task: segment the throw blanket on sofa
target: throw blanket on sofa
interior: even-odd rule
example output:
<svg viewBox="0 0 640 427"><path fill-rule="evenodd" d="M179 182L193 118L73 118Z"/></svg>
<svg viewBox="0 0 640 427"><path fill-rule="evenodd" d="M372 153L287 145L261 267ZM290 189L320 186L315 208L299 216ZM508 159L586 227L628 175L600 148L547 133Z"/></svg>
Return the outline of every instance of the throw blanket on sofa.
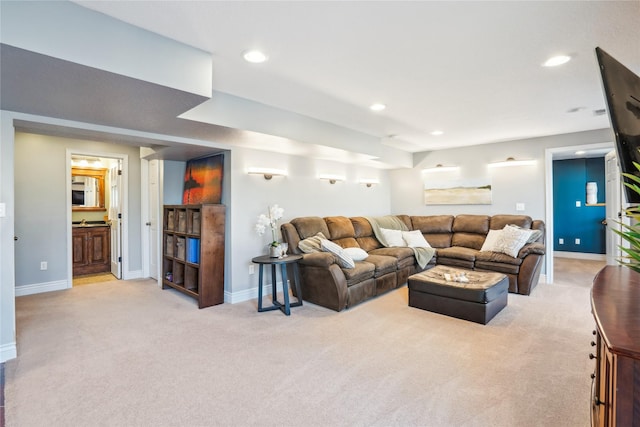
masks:
<svg viewBox="0 0 640 427"><path fill-rule="evenodd" d="M405 223L396 216L390 215L380 217L365 217L370 222L375 236L385 247L390 247L383 234L380 230L380 228L405 231L409 231ZM419 266L424 269L435 253L435 249L430 247L413 247L414 255Z"/></svg>

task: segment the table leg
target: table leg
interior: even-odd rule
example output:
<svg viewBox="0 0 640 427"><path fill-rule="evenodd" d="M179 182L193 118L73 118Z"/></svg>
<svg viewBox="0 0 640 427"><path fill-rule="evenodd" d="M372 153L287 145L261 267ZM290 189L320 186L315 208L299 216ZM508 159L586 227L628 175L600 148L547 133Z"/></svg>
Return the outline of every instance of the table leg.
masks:
<svg viewBox="0 0 640 427"><path fill-rule="evenodd" d="M295 303L289 305L292 307L303 306L302 297L300 284L301 282L299 273L299 269L297 263L293 263L294 279L294 285L296 289L296 293L298 301Z"/></svg>
<svg viewBox="0 0 640 427"><path fill-rule="evenodd" d="M271 265L272 291L272 302L274 305L278 303L277 294L277 281L276 272L277 272L275 263Z"/></svg>
<svg viewBox="0 0 640 427"><path fill-rule="evenodd" d="M258 312L262 311L262 307L263 287L263 264L259 264L259 287L258 308Z"/></svg>
<svg viewBox="0 0 640 427"><path fill-rule="evenodd" d="M288 286L287 269L285 264L281 264L281 272L282 284L284 299L284 312L286 315L290 315L290 310L289 293Z"/></svg>

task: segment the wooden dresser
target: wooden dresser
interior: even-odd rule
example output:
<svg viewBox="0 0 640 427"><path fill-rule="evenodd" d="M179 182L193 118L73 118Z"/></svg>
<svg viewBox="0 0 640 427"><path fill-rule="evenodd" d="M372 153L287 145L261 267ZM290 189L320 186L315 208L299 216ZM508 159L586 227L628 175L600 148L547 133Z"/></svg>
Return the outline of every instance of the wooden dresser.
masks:
<svg viewBox="0 0 640 427"><path fill-rule="evenodd" d="M606 266L595 277L591 293L591 303L596 325L594 346L596 351L589 356L596 361L596 365L592 390L592 426L640 426L640 274L622 266Z"/></svg>

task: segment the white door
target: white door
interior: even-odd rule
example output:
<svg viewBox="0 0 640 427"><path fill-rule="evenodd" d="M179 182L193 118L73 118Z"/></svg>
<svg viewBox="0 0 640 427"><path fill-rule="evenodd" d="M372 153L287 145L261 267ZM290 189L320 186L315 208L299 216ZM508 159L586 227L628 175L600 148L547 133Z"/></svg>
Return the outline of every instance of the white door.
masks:
<svg viewBox="0 0 640 427"><path fill-rule="evenodd" d="M121 164L121 160L117 159L112 165L109 170L110 198L110 204L108 214L109 219L111 222L111 272L118 279L122 279L122 243L121 239L122 235L122 196L121 185L122 179L121 175L122 171Z"/></svg>
<svg viewBox="0 0 640 427"><path fill-rule="evenodd" d="M605 156L606 194L606 219L607 223L606 238L606 259L608 265L616 265L621 255L621 251L619 248L621 244L621 238L611 230L613 229L620 230L621 228L618 222L625 219L622 213L621 184L619 168L615 151L612 151Z"/></svg>
<svg viewBox="0 0 640 427"><path fill-rule="evenodd" d="M149 276L157 280L159 272L159 246L158 242L159 222L159 187L158 183L159 179L158 174L159 160L151 160L149 163L148 172L149 194L148 200L149 204L148 213L149 211L149 219L146 224L149 229L149 240L148 244L149 250Z"/></svg>

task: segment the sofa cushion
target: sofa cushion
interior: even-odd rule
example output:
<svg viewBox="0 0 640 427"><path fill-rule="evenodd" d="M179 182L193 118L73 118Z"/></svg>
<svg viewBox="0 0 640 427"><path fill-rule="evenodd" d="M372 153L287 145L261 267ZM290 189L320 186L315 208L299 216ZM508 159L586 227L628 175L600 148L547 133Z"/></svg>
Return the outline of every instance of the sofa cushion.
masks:
<svg viewBox="0 0 640 427"><path fill-rule="evenodd" d="M316 235L306 238L302 240L298 243L298 248L303 252L307 254L321 251L321 240L326 240L327 238L322 232L318 232Z"/></svg>
<svg viewBox="0 0 640 427"><path fill-rule="evenodd" d="M413 249L406 247L381 247L383 248L376 249L369 252L369 255L379 255L390 256L395 258L399 260L400 259L410 258L414 256L414 252Z"/></svg>
<svg viewBox="0 0 640 427"><path fill-rule="evenodd" d="M354 268L355 266L353 259L350 258L349 255L344 252L343 248L336 244L328 240L321 240L321 247L323 251L332 253L336 257L336 262L343 268L349 269L350 268Z"/></svg>
<svg viewBox="0 0 640 427"><path fill-rule="evenodd" d="M367 279L374 277L375 267L373 264L365 262L355 262L354 267L352 268L343 268L342 270L345 276L347 283L347 287Z"/></svg>
<svg viewBox="0 0 640 427"><path fill-rule="evenodd" d="M465 247L452 246L454 247L444 248L438 249L437 252L438 262L442 258L451 258L458 259L466 261L474 262L479 251Z"/></svg>
<svg viewBox="0 0 640 427"><path fill-rule="evenodd" d="M355 237L356 241L360 248L361 248L367 252L382 247L381 243L375 238L370 222L366 218L362 217L352 217L350 219L354 228L355 232Z"/></svg>
<svg viewBox="0 0 640 427"><path fill-rule="evenodd" d="M350 238L355 238L355 230L352 223L349 218L342 216L333 216L324 218L325 221L330 234L328 237L334 241L339 239Z"/></svg>
<svg viewBox="0 0 640 427"><path fill-rule="evenodd" d="M506 264L514 266L518 266L522 264L523 258L515 258L500 252L481 251L476 254L475 262L478 266L481 262L484 265L491 265L487 263L499 263Z"/></svg>
<svg viewBox="0 0 640 427"><path fill-rule="evenodd" d="M411 216L412 230L419 230L424 234L433 234L450 233L454 230L452 228L454 216L450 215L434 215L430 216Z"/></svg>
<svg viewBox="0 0 640 427"><path fill-rule="evenodd" d="M489 216L483 215L474 215L462 214L455 217L452 229L454 233L458 233L462 232L467 233L480 234L484 236L489 232Z"/></svg>
<svg viewBox="0 0 640 427"><path fill-rule="evenodd" d="M289 222L294 225L301 239L304 239L309 237L314 236L319 232L323 233L325 236L329 237L330 235L329 230L325 222L322 218L318 217L302 217L296 218Z"/></svg>
<svg viewBox="0 0 640 427"><path fill-rule="evenodd" d="M374 255L370 253L366 261L361 261L363 262L372 263L375 267L375 273L374 277L379 277L383 275L397 270L397 259L391 256L378 255Z"/></svg>
<svg viewBox="0 0 640 427"><path fill-rule="evenodd" d="M493 215L490 220L490 229L502 229L509 224L513 224L526 229L530 229L532 225L532 221L531 217L524 215Z"/></svg>

